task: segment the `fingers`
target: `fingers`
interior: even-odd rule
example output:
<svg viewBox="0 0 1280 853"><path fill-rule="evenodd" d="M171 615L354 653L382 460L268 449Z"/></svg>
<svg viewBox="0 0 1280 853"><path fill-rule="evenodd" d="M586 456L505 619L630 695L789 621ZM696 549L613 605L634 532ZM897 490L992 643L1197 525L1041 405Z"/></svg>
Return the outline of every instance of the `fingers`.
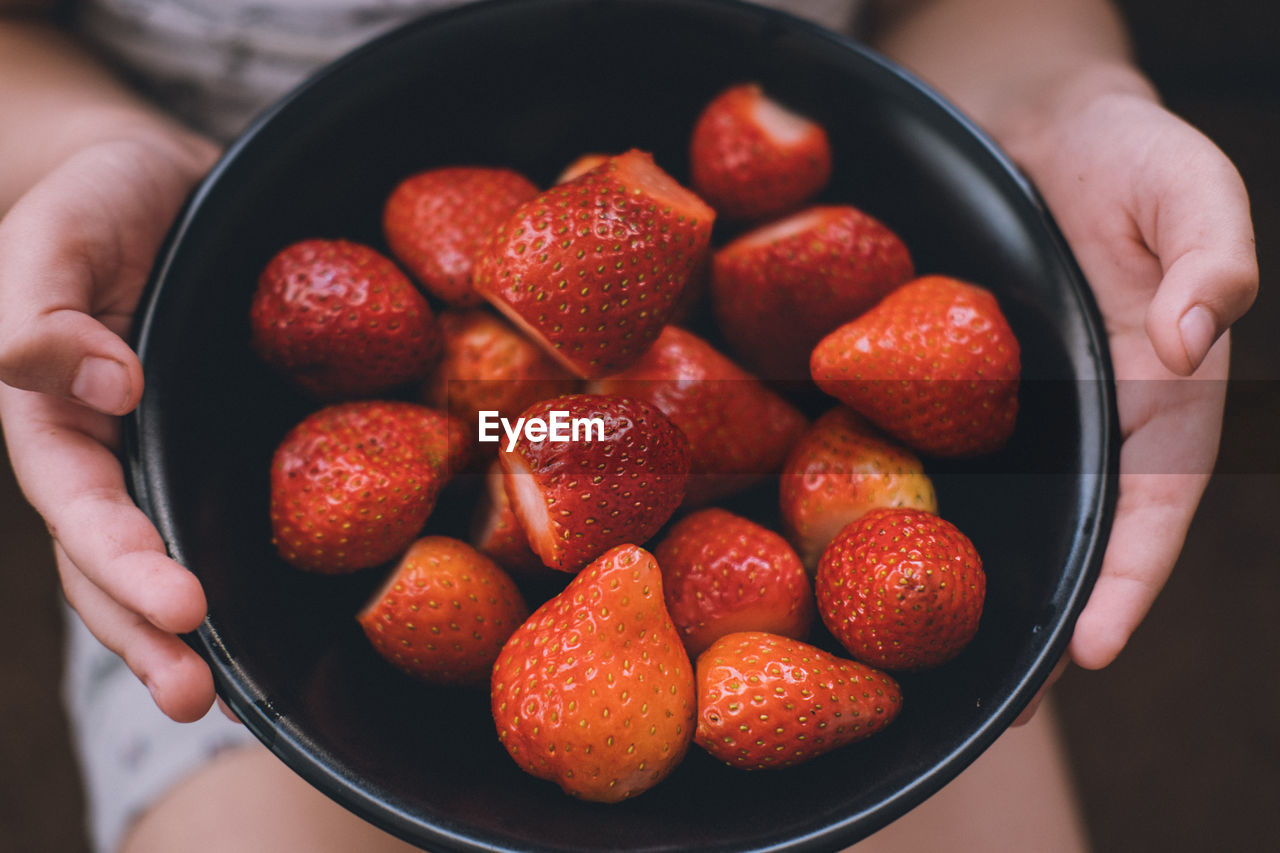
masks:
<svg viewBox="0 0 1280 853"><path fill-rule="evenodd" d="M1158 207L1145 218L1151 227L1145 238L1163 266L1163 278L1145 316L1145 329L1161 362L1176 374L1186 376L1196 371L1216 339L1249 309L1257 293L1259 277L1248 198L1239 175L1226 157L1199 134L1189 130L1196 142L1194 157L1168 158L1158 172L1159 183L1144 190Z"/></svg>
<svg viewBox="0 0 1280 853"><path fill-rule="evenodd" d="M113 420L68 403L31 392L0 388L0 409L15 473L29 501L45 520L53 535L85 578L120 605L166 632L187 632L198 626L205 612L205 599L197 579L168 556L161 538L147 517L128 498L120 465L107 445Z"/></svg>
<svg viewBox="0 0 1280 853"><path fill-rule="evenodd" d="M1217 451L1230 341L1224 337L1210 352L1203 369L1217 381L1139 380L1118 382L1117 397L1122 422L1131 430L1121 450L1119 493L1113 525L1098 580L1075 629L1069 651L1074 662L1088 669L1100 669L1113 661L1146 614L1171 573L1202 494L1210 477Z"/></svg>
<svg viewBox="0 0 1280 853"><path fill-rule="evenodd" d="M211 672L203 660L173 634L164 632L110 598L77 569L64 550L57 547L57 560L64 590L69 603L80 615L91 632L107 647L119 655L148 689L159 710L178 722L191 722L201 718L211 706L215 697Z"/></svg>
<svg viewBox="0 0 1280 853"><path fill-rule="evenodd" d="M1121 494L1111 536L1097 583L1089 600L1077 623L1069 649L1073 661L1087 669L1100 669L1113 662L1148 611L1170 575L1182 546L1192 515L1207 478L1191 474L1139 474L1121 478Z"/></svg>

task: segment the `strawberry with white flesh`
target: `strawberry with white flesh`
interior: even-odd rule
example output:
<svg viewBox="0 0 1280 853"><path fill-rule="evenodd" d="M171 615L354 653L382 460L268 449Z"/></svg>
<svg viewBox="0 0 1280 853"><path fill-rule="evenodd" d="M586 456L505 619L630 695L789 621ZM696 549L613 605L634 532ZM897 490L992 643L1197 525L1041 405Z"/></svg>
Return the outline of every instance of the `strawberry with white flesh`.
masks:
<svg viewBox="0 0 1280 853"><path fill-rule="evenodd" d="M695 657L723 635L740 631L757 630L804 640L808 635L814 617L814 600L809 578L794 551L780 535L747 519L716 507L690 514L677 522L653 552L662 570L665 604L691 656Z"/></svg>
<svg viewBox="0 0 1280 853"><path fill-rule="evenodd" d="M803 642L762 632L744 632L724 636L697 658L698 721L694 742L727 765L744 770L774 769L792 766L878 733L896 718L902 706L900 685L889 675L859 662L843 659Z"/></svg>
<svg viewBox="0 0 1280 853"><path fill-rule="evenodd" d="M309 239L294 243L277 253L261 273L249 310L253 347L261 358L311 394L325 401L370 396L425 377L438 356L440 344L436 320L426 299L394 263L370 247L344 240Z"/></svg>
<svg viewBox="0 0 1280 853"><path fill-rule="evenodd" d="M484 303L472 286L475 255L494 229L512 213L518 205L536 196L539 188L525 177L509 169L481 167L446 167L415 174L399 183L388 198L383 211L383 232L393 255L434 296L453 306L474 306Z"/></svg>
<svg viewBox="0 0 1280 853"><path fill-rule="evenodd" d="M533 551L506 494L504 476L499 461L494 459L486 473L484 490L473 517L471 542L475 547L494 560L503 568L514 575L525 577L540 577L553 574Z"/></svg>
<svg viewBox="0 0 1280 853"><path fill-rule="evenodd" d="M475 289L573 373L584 378L597 378L625 369L647 350L673 315L686 281L704 258L710 239L715 212L657 166L649 153L631 150L564 184L557 185L519 207L495 232L476 260Z"/></svg>
<svg viewBox="0 0 1280 853"><path fill-rule="evenodd" d="M308 416L286 435L274 453L270 473L272 538L282 558L297 568L333 575L370 567L397 558L418 535L436 503L440 491L465 454L469 439L461 426L444 413L410 403L390 401L362 401L331 405Z"/></svg>
<svg viewBox="0 0 1280 853"><path fill-rule="evenodd" d="M823 551L840 530L870 510L881 507L907 507L933 513L938 510L935 490L919 459L907 449L884 437L860 416L843 406L837 406L820 417L797 443L783 468L780 485L780 507L786 533L807 569L813 572Z"/></svg>
<svg viewBox="0 0 1280 853"><path fill-rule="evenodd" d="M788 213L812 198L829 182L832 166L831 146L825 130L812 120L793 112L765 94L757 83L737 85L722 92L707 105L695 124L690 146L690 168L693 188L719 213L733 220L758 221Z"/></svg>
<svg viewBox="0 0 1280 853"><path fill-rule="evenodd" d="M514 581L492 560L465 543L445 536L430 536L414 541L388 578L356 618L373 647L383 657L409 675L429 683L444 685L488 685L493 665L503 645L530 612Z"/></svg>
<svg viewBox="0 0 1280 853"><path fill-rule="evenodd" d="M521 415L523 423L547 426L532 437L517 423L520 436L511 444L504 443L499 459L504 472L506 492L531 546L547 567L574 573L610 548L623 543L642 543L655 534L679 506L684 496L689 467L688 443L683 433L659 410L641 401L620 396L564 395L533 405ZM582 426L575 438L569 426L563 430L570 440L554 440L555 418L562 424Z"/></svg>
<svg viewBox="0 0 1280 853"><path fill-rule="evenodd" d="M913 277L913 262L905 245L889 228L864 212L849 206L813 207L746 233L714 253L711 286L712 306L717 321L733 352L761 377L793 380L808 378L808 360L813 347L830 331L864 313L890 292Z"/></svg>
<svg viewBox="0 0 1280 853"><path fill-rule="evenodd" d="M614 394L644 400L664 412L688 438L690 451L690 475L684 506L699 506L730 495L780 470L788 453L808 424L801 412L694 333L669 325L651 349L627 370L590 384L593 393Z"/></svg>
<svg viewBox="0 0 1280 853"><path fill-rule="evenodd" d="M440 360L423 386L423 400L430 406L445 409L472 425L477 424L479 411L497 411L502 417L514 417L537 401L576 390L579 381L535 344L502 319L485 310L474 309L465 311L445 311L438 317L443 346Z"/></svg>
<svg viewBox="0 0 1280 853"><path fill-rule="evenodd" d="M915 450L940 457L958 457L994 452L1005 444L1016 426L1021 347L991 291L953 278L935 275L919 278L894 291L872 310L832 332L814 349L809 363L813 378L819 387Z"/></svg>
<svg viewBox="0 0 1280 853"><path fill-rule="evenodd" d="M639 795L664 779L681 762L692 740L696 714L693 668L663 603L662 577L653 555L629 543L607 551L571 580L562 592L542 605L506 642L494 667L491 685L491 708L499 740L524 771L557 784L568 794L588 801L614 803Z"/></svg>
<svg viewBox="0 0 1280 853"><path fill-rule="evenodd" d="M590 171L603 164L608 160L610 155L595 153L587 153L580 156L567 165L557 177L555 184L566 183Z"/></svg>

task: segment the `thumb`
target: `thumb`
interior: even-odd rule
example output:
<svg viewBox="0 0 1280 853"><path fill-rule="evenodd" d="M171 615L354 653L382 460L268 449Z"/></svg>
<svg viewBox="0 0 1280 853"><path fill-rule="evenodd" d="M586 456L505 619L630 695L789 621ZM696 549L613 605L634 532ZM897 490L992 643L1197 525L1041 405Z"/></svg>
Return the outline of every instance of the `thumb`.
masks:
<svg viewBox="0 0 1280 853"><path fill-rule="evenodd" d="M1146 332L1162 364L1177 375L1190 375L1198 368L1214 342L1251 306L1258 288L1259 275L1248 198L1241 178L1224 154L1211 146L1199 162L1185 164L1178 180L1165 183L1168 191L1151 194L1159 208L1152 212L1153 234L1144 235L1162 264L1163 278L1145 316Z"/></svg>
<svg viewBox="0 0 1280 853"><path fill-rule="evenodd" d="M195 175L156 154L153 148L130 142L118 142L87 149L69 159L21 198L0 221L0 380L11 386L76 401L108 414L121 414L133 408L142 394L143 376L139 361L124 339L155 254Z"/></svg>

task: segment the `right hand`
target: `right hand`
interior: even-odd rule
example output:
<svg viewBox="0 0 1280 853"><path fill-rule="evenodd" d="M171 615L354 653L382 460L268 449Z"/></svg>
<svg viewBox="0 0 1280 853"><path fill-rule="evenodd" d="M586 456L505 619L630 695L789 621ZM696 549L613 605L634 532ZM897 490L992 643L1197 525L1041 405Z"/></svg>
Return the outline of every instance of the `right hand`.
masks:
<svg viewBox="0 0 1280 853"><path fill-rule="evenodd" d="M152 131L93 144L74 155L31 188L0 221L0 421L18 482L50 529L65 596L95 636L121 657L149 689L159 709L178 722L201 718L214 701L213 677L204 661L175 635L194 630L205 616L206 602L198 579L169 557L157 529L129 497L117 454L121 416L136 407L144 387L141 363L126 341L142 289L166 232L192 186L211 166L217 150L203 140Z"/></svg>

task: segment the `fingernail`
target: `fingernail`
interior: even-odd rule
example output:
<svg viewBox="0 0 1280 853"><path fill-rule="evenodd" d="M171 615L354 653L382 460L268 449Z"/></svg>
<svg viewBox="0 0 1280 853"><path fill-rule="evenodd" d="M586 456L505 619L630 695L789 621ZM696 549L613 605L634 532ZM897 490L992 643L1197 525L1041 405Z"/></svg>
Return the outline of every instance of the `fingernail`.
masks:
<svg viewBox="0 0 1280 853"><path fill-rule="evenodd" d="M1179 329L1185 351L1193 369L1199 365L1207 354L1216 337L1217 331L1212 314L1203 305L1196 305L1187 311L1179 322Z"/></svg>
<svg viewBox="0 0 1280 853"><path fill-rule="evenodd" d="M99 357L91 356L83 359L71 386L71 394L84 404L101 411L119 414L125 406L129 393L129 383L127 371L123 365L116 361Z"/></svg>

